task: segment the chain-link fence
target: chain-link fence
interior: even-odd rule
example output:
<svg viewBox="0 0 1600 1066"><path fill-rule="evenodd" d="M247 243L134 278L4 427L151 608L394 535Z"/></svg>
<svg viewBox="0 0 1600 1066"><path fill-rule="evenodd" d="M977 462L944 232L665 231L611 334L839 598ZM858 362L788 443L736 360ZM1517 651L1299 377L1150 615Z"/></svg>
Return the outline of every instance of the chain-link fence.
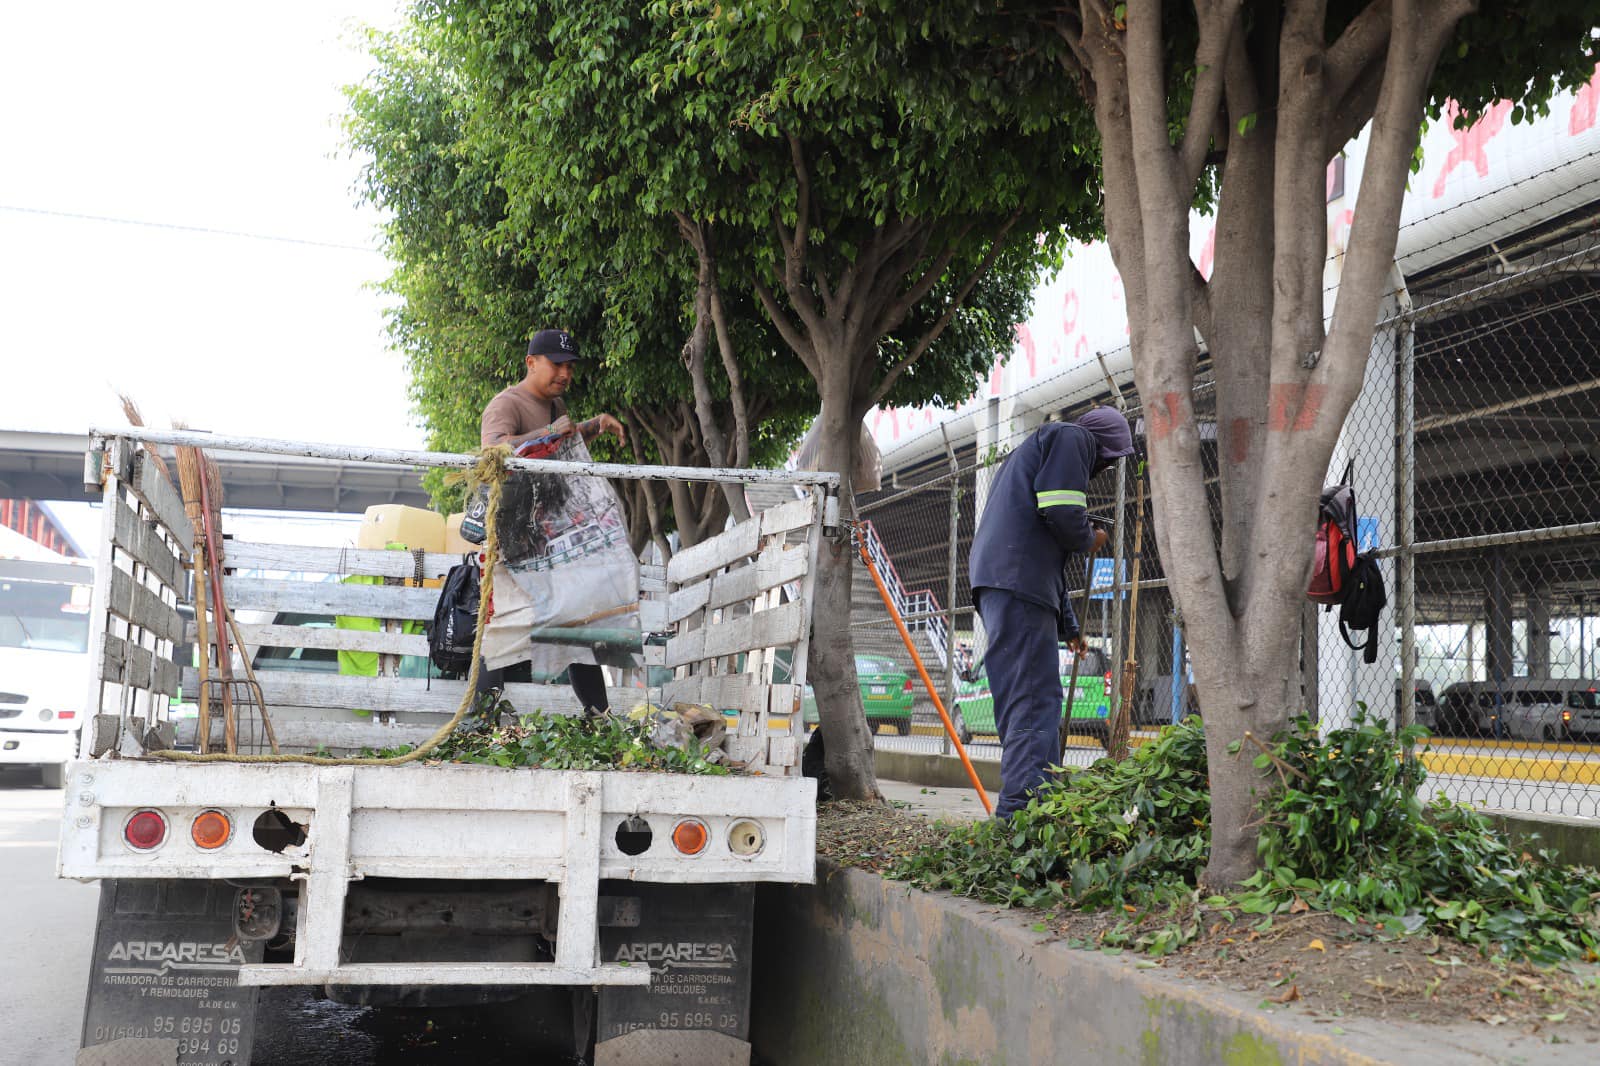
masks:
<svg viewBox="0 0 1600 1066"><path fill-rule="evenodd" d="M1389 593L1374 664L1348 646L1333 613L1305 604L1301 625L1306 707L1325 726L1347 723L1358 711L1390 723L1413 719L1434 734L1425 758L1432 787L1482 807L1600 816L1600 432L1600 222L1590 215L1415 278L1376 331L1364 389L1348 417L1326 480L1351 482L1358 503L1358 547L1378 557ZM863 530L889 594L911 629L913 642L977 758L999 758L984 664L985 643L967 579L968 551L997 464L1056 407L1074 413L1115 399L1110 381L1041 410L992 400L975 437L918 467L897 471L881 491L857 497ZM1092 651L1078 663L1069 762L1085 764L1102 755L1103 722L1121 694L1124 663L1132 663L1131 705L1135 744L1154 727L1197 709L1182 632L1156 545L1149 501L1127 464L1098 476L1088 490L1090 512L1115 521L1113 540L1097 560L1069 563L1074 605ZM949 746L909 655L865 568L859 568L852 624L868 715L908 737L879 743L939 752ZM1221 515L1214 388L1204 367L1194 396L1216 529ZM1141 435L1137 396L1120 396Z"/></svg>

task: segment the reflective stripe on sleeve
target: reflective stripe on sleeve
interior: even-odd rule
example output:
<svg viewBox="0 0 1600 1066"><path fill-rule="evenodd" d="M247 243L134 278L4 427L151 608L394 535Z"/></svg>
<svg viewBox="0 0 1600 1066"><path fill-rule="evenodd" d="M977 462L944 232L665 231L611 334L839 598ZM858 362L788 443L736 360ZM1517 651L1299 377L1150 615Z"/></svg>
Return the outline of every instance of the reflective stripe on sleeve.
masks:
<svg viewBox="0 0 1600 1066"><path fill-rule="evenodd" d="M1049 507L1067 505L1081 507L1086 507L1086 496L1084 492L1069 490L1054 490L1036 493L1037 509L1042 510Z"/></svg>

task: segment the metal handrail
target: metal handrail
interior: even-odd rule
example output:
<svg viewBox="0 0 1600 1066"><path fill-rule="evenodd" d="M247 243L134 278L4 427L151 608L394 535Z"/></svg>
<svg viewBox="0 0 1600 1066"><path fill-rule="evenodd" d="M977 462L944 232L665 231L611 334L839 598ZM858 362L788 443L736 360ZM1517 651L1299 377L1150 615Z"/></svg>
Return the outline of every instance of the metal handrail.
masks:
<svg viewBox="0 0 1600 1066"><path fill-rule="evenodd" d="M152 444L264 453L414 467L470 469L476 466L479 456L470 454L394 449L230 436L187 430L164 430L140 427L90 428L91 450L97 442L118 438ZM679 480L737 484L811 485L836 492L840 479L838 473L724 468L639 465L513 458L506 460L506 469L536 473L658 480Z"/></svg>
<svg viewBox="0 0 1600 1066"><path fill-rule="evenodd" d="M883 581L897 612L904 618L918 620L908 628L920 628L928 632L934 651L942 666L947 666L947 629L944 617L937 613L940 609L937 599L931 590L925 589L907 592L886 549L870 521L864 520L860 523L866 548Z"/></svg>

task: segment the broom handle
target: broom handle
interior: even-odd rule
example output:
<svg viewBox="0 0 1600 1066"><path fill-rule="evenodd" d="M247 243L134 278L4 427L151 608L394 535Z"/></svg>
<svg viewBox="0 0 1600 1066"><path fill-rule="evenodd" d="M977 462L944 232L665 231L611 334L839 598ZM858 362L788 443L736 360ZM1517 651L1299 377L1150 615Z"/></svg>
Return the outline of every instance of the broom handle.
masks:
<svg viewBox="0 0 1600 1066"><path fill-rule="evenodd" d="M1142 462L1139 467L1130 605L1128 652L1124 662L1121 688L1110 737L1112 745L1108 750L1111 757L1118 760L1125 759L1128 753L1132 696L1137 668L1136 639L1138 620L1138 607L1145 507L1145 470Z"/></svg>
<svg viewBox="0 0 1600 1066"><path fill-rule="evenodd" d="M200 726L197 737L198 752L202 754L209 753L210 717L209 678L210 640L206 615L207 605L207 585L208 579L203 542L203 531L197 527L197 541L193 558L196 604L195 616L199 641L198 669L199 685L198 701Z"/></svg>
<svg viewBox="0 0 1600 1066"><path fill-rule="evenodd" d="M217 532L213 525L208 480L203 466L200 481L203 526L205 534L205 548L208 558L213 597L212 606L213 616L217 623L219 672L224 682L223 699L225 750L228 754L237 754L237 725L233 705L231 687L231 654L225 622L226 612L216 541Z"/></svg>
<svg viewBox="0 0 1600 1066"><path fill-rule="evenodd" d="M1062 720L1059 728L1058 747L1064 760L1069 737L1076 683L1078 678L1082 655L1075 650ZM1094 565L1097 555L1097 549L1091 548L1088 558L1088 578L1084 592L1078 620L1081 638L1083 619L1087 617L1093 582Z"/></svg>

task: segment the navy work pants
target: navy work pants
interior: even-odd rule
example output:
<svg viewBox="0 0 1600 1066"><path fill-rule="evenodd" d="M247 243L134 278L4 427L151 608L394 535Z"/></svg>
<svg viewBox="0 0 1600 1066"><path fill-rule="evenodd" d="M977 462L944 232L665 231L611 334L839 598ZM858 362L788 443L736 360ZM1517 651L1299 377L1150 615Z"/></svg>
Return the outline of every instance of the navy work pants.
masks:
<svg viewBox="0 0 1600 1066"><path fill-rule="evenodd" d="M1027 804L1028 795L1049 779L1047 768L1061 761L1059 734L1063 697L1059 666L1056 611L1012 595L1008 590L984 587L974 590L977 608L987 633L986 672L993 699L997 729L1002 746L1001 763L1002 788L995 816L1006 817Z"/></svg>

